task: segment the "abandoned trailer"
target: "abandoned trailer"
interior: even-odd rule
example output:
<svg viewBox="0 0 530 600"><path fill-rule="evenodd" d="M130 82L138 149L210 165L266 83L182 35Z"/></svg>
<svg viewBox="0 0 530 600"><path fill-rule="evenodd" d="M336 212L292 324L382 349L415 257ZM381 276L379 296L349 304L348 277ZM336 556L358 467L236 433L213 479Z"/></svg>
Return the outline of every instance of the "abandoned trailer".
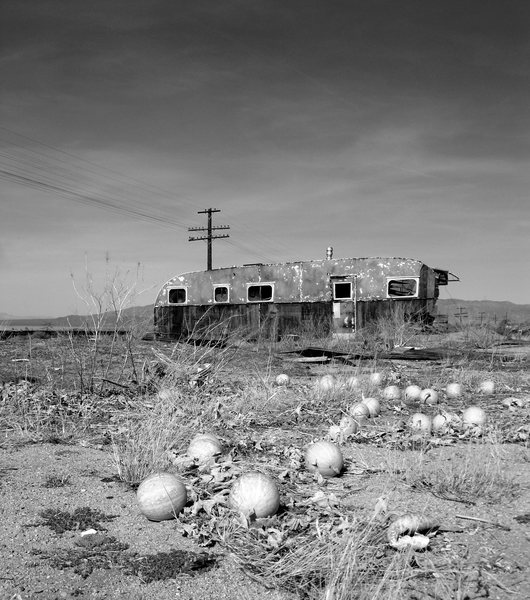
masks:
<svg viewBox="0 0 530 600"><path fill-rule="evenodd" d="M317 331L321 333L351 334L368 323L390 315L397 309L407 318L429 322L433 321L440 286L459 279L445 270L431 268L417 260L406 258L332 258L332 252L329 248L326 260L303 261L277 264L253 264L187 273L174 277L164 284L157 297L154 310L155 334L159 339L170 339L210 337L216 340L238 328L248 332L259 331L264 336L276 338L305 331Z"/></svg>

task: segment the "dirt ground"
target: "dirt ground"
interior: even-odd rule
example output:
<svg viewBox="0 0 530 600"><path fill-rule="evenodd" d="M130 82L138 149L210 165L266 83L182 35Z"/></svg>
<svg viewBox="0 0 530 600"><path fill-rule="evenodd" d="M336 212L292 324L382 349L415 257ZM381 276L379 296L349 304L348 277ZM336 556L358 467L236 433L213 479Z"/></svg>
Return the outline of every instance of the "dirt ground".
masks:
<svg viewBox="0 0 530 600"><path fill-rule="evenodd" d="M128 575L117 565L76 572L68 563L75 565L75 555L80 553L81 528L56 534L42 516L44 510L51 509L69 512L88 507L112 518L95 527L104 536L111 536L128 547L120 553L146 556L183 549L200 555L205 550L180 534L178 521L149 522L139 512L134 491L115 479L108 450L50 444L36 444L2 449L0 455L0 486L2 523L0 597L27 600L37 598L52 600L63 598L139 599L158 598L215 599L219 598L250 599L256 598L285 599L289 595L265 589L244 575L229 558L217 549L210 550L218 560L214 566L191 575L185 573L168 580L143 583L137 575ZM468 571L467 598L481 597L479 579L480 573L490 598L530 597L530 493L530 477L527 449L517 445L505 446L502 459L507 474L516 480L520 492L495 504L479 502L469 505L434 497L427 489L413 494L406 485L389 486L387 473L384 466L394 461L407 461L407 452L391 456L387 450L352 444L343 448L344 455L351 468L339 481L328 484L328 491L338 498L343 512L369 515L379 498L386 494L393 511L400 513L429 510L429 514L438 518L450 531L437 534L432 551L457 561L466 547L466 563L473 557L474 571ZM429 460L434 462L459 460L467 450L441 447L431 450ZM51 560L62 553L67 557L59 567L52 566ZM51 482L67 482L61 487L46 487ZM486 522L461 519L457 515L481 519Z"/></svg>
<svg viewBox="0 0 530 600"><path fill-rule="evenodd" d="M479 464L486 457L499 466L507 489L476 497L446 493L414 481L412 468L419 455L414 443L399 444L400 425L415 408L383 404L382 414L359 435L341 444L346 466L343 476L316 483L301 471L281 479L290 464L280 449L298 447L325 436L337 410L318 426L315 406L306 405L306 421L295 411L300 389L306 390L319 374L331 372L335 367L289 363L277 358L269 366L272 372L289 371L292 377L290 389L275 389L268 399L284 411L266 426L258 420L243 421L240 426L221 421L216 432L225 442L227 453L252 440L252 464L279 477L283 514L271 525L277 528L287 512L308 506L324 523L336 518L370 520L384 501L385 510L393 514L418 513L435 519L441 526L426 552L416 553L415 562L429 577L405 598L469 599L486 597L501 600L530 598L530 455L527 434L530 421L529 402L509 409L500 403L506 397L529 398L528 363L518 363L518 372L525 373L520 390L506 387L500 395L479 401L498 425L496 432L475 442L454 436L446 442L421 444L424 457L421 468L434 474L459 464ZM110 445L100 434L84 439L29 442L6 430L0 442L0 510L2 521L0 544L0 599L16 600L80 598L149 600L181 599L290 600L296 596L282 589L268 589L241 570L242 556L235 557L220 544L210 545L186 533L186 518L153 523L140 514L134 490L118 479ZM400 373L422 372L434 372L431 363L402 364ZM444 565L443 593L433 594L438 565ZM148 569L150 558L164 554L166 561ZM81 535L90 528L97 531L96 537ZM508 430L515 433L496 442L495 435L505 435ZM336 369L348 374L343 364Z"/></svg>
<svg viewBox="0 0 530 600"><path fill-rule="evenodd" d="M108 451L78 446L38 444L0 449L0 488L2 528L0 547L0 598L53 600L67 598L127 599L136 600L180 598L228 599L259 598L279 599L282 595L265 590L242 574L229 560L218 554L215 566L193 574L184 574L172 579L145 583L136 575L126 575L120 567L109 562L110 568L96 568L91 572L80 570L81 575L65 564L70 560L74 566L76 555L84 550L78 543L82 540L81 529L55 533L40 515L46 508L69 512L88 507L114 518L95 527L104 536L111 536L129 547L117 551L123 554L153 555L174 550L182 550L198 554L204 551L178 533L175 521L150 522L139 512L134 491L114 479ZM59 487L45 487L50 478L68 479L67 485ZM51 559L63 553L67 556L61 569L51 565Z"/></svg>

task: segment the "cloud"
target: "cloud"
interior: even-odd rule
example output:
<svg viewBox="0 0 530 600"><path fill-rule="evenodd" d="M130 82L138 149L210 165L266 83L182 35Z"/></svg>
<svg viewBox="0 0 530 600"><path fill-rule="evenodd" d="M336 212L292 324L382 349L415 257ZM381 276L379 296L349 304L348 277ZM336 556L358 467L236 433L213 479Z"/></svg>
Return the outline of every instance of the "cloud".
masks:
<svg viewBox="0 0 530 600"><path fill-rule="evenodd" d="M29 281L53 264L55 279L82 264L85 251L96 261L107 251L126 266L144 261L154 282L204 265L205 244L187 242L187 227L205 225L197 211L209 205L223 209L214 222L231 225L230 238L215 243L215 264L295 259L321 256L330 242L340 255L403 254L482 273L485 282L492 265L506 269L525 253L528 176L524 162L528 157L527 59L529 46L526 32L530 5L508 0L502 4L488 0L400 3L388 0L319 2L293 1L126 0L83 2L19 0L3 6L0 104L12 134L0 129L0 168L52 186L2 184L7 201L0 224L6 264L23 264ZM22 284L18 273L10 272L16 287ZM480 256L488 254L491 265L480 264ZM523 295L523 284L509 293Z"/></svg>

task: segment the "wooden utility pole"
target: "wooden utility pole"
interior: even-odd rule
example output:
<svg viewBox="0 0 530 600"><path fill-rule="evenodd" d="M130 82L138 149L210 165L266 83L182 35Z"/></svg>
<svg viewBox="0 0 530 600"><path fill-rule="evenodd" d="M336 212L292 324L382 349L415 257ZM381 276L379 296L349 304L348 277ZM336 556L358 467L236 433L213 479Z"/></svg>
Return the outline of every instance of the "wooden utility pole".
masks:
<svg viewBox="0 0 530 600"><path fill-rule="evenodd" d="M193 227L188 228L188 231L206 231L208 235L196 237L189 237L189 241L207 240L207 270L212 270L212 239L227 238L230 236L226 234L217 235L213 235L211 231L218 230L225 230L230 228L229 226L223 225L212 227L212 213L219 212L221 210L214 208L208 208L198 212L198 214L207 214L208 216L207 228Z"/></svg>
<svg viewBox="0 0 530 600"><path fill-rule="evenodd" d="M457 307L458 312L453 315L458 318L460 323L460 326L462 326L462 320L463 318L467 318L468 314L464 307Z"/></svg>

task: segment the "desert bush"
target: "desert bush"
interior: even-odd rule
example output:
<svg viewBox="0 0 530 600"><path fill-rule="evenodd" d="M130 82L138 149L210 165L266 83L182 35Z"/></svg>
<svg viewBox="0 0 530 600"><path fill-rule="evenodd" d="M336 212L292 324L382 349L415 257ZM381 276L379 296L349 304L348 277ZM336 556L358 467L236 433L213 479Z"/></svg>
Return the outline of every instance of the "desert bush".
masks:
<svg viewBox="0 0 530 600"><path fill-rule="evenodd" d="M184 447L193 429L193 424L191 418L193 411L188 412L186 408L191 408L183 396L178 395L173 399L160 400L152 406L148 405L140 408L137 412L126 414L116 422L117 431L112 437L112 444L113 462L119 479L135 487L148 475L156 471L164 471L171 466L173 457L171 450L179 453Z"/></svg>
<svg viewBox="0 0 530 600"><path fill-rule="evenodd" d="M119 478L131 485L136 485L153 471L164 470L171 466L173 459L181 452L194 433L215 423L217 418L216 378L219 372L234 355L234 348L228 345L223 348L175 343L167 354L154 350L154 360L149 363L150 395L145 397L136 411L129 411L116 418L117 433L112 437L113 460Z"/></svg>
<svg viewBox="0 0 530 600"><path fill-rule="evenodd" d="M77 296L86 307L87 316L82 327L86 343L82 346L77 341L73 332L74 324L70 323L72 330L68 334L69 346L77 378L77 383L81 392L100 392L107 386L110 376L119 383L128 367L131 379L138 381L140 368L136 356L136 346L150 328L150 316L136 315L125 309L131 308L133 302L141 292L138 288L140 277L139 266L134 277L129 272L123 273L118 270L107 272L100 290L96 285L90 272L86 270L84 287L80 287L72 274L72 282Z"/></svg>

